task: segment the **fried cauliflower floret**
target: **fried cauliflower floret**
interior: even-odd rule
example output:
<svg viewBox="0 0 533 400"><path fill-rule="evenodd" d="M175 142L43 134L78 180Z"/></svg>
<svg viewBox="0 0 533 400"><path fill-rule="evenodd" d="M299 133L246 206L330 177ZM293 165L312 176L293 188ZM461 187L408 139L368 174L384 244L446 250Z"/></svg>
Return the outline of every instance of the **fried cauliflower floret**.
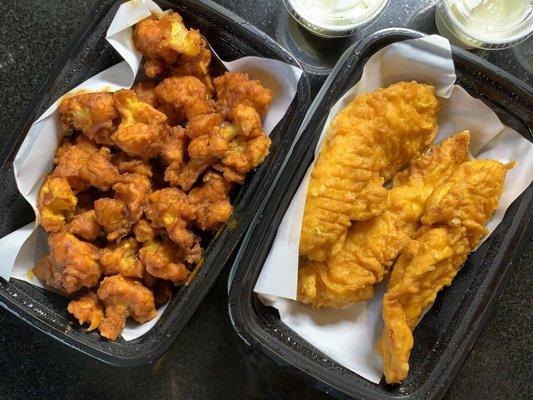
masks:
<svg viewBox="0 0 533 400"><path fill-rule="evenodd" d="M195 159L191 159L184 167L180 174L176 178L171 184L174 185L179 186L185 191L189 191L198 179L202 173L206 171L211 165L211 160L207 161Z"/></svg>
<svg viewBox="0 0 533 400"><path fill-rule="evenodd" d="M125 278L120 275L114 275L103 279L97 292L98 297L104 305L105 309L105 317L98 327L101 335L106 338L115 341L125 327L127 317L130 316L141 324L155 318L156 313L154 297L151 291L136 280Z"/></svg>
<svg viewBox="0 0 533 400"><path fill-rule="evenodd" d="M165 79L156 87L155 91L158 98L162 104L171 105L182 119L190 119L197 115L211 113L214 109L212 100L209 91L203 83L197 78L193 76L183 76L179 77L170 77Z"/></svg>
<svg viewBox="0 0 533 400"><path fill-rule="evenodd" d="M157 86L157 82L153 81L144 81L136 84L131 88L137 96L139 100L150 105L155 108L159 107L159 102L155 93L155 87Z"/></svg>
<svg viewBox="0 0 533 400"><path fill-rule="evenodd" d="M177 126L169 129L169 133L161 151L161 157L166 166L163 178L173 186L178 186L177 180L179 175L183 169L186 141L186 137L184 129L180 126Z"/></svg>
<svg viewBox="0 0 533 400"><path fill-rule="evenodd" d="M118 147L132 157L138 157L145 160L157 156L159 153L167 132L167 128L165 124L167 120L166 115L152 107L149 103L141 102L133 90L120 90L114 93L114 99L116 107L122 117L122 121L117 130L112 136Z"/></svg>
<svg viewBox="0 0 533 400"><path fill-rule="evenodd" d="M149 221L143 218L138 221L134 228L134 234L137 241L142 243L153 240L157 236L157 231L152 225Z"/></svg>
<svg viewBox="0 0 533 400"><path fill-rule="evenodd" d="M235 107L240 104L251 106L258 112L261 117L265 115L273 98L273 94L271 90L266 88L257 80L250 80L247 74L232 72L227 72L223 75L214 79L214 83L217 99L217 109L225 116L231 116Z"/></svg>
<svg viewBox="0 0 533 400"><path fill-rule="evenodd" d="M37 205L40 213L41 220L41 224L47 232L58 232L64 228L66 219L72 217L76 207L77 199L72 190L67 179L58 177L52 177L48 176L45 180L40 190L37 201Z"/></svg>
<svg viewBox="0 0 533 400"><path fill-rule="evenodd" d="M104 314L102 306L98 298L94 292L87 292L79 297L77 300L70 301L67 307L68 312L74 316L78 320L79 324L89 323L88 332L90 332L97 328L104 318Z"/></svg>
<svg viewBox="0 0 533 400"><path fill-rule="evenodd" d="M86 190L90 185L104 191L109 190L118 178L119 174L118 170L111 162L110 150L105 147L98 149L96 144L82 135L76 138L73 144L70 138L64 138L62 145L58 148L54 160L56 167L51 175L67 178L70 184L75 191L81 191Z"/></svg>
<svg viewBox="0 0 533 400"><path fill-rule="evenodd" d="M186 130L187 136L192 139L187 149L189 156L193 159L206 160L216 160L222 158L230 148L230 142L238 133L236 128L223 120L222 115L218 113L211 113L197 116L190 120Z"/></svg>
<svg viewBox="0 0 533 400"><path fill-rule="evenodd" d="M123 202L116 199L104 198L94 201L94 209L97 221L104 229L107 235L107 241L114 241L128 234L131 230L131 228L135 221L131 221L127 205Z"/></svg>
<svg viewBox="0 0 533 400"><path fill-rule="evenodd" d="M133 173L126 173L121 175L118 182L113 187L115 194L115 199L119 200L125 203L129 212L129 219L136 222L142 217L142 206L146 198L151 192L151 183L148 177L144 175Z"/></svg>
<svg viewBox="0 0 533 400"><path fill-rule="evenodd" d="M189 200L196 208L196 218L194 222L197 227L203 230L212 231L216 230L229 219L233 209L229 199L229 193L231 186L227 181L218 174L210 172L204 176L202 186L192 189L188 195Z"/></svg>
<svg viewBox="0 0 533 400"><path fill-rule="evenodd" d="M111 245L103 250L100 259L104 275L112 275L119 274L125 277L136 278L143 278L144 266L137 257L138 247L138 243L135 239L131 238L118 243Z"/></svg>
<svg viewBox="0 0 533 400"><path fill-rule="evenodd" d="M186 280L190 273L183 262L183 250L171 242L167 241L151 241L144 244L139 252L139 256L141 260L146 267L146 271L154 277L170 280L176 284L181 284Z"/></svg>
<svg viewBox="0 0 533 400"><path fill-rule="evenodd" d="M150 178L153 176L152 169L149 163L145 160L138 159L130 157L127 153L121 151L113 156L112 162L117 168L120 174L128 173L132 173L144 175Z"/></svg>
<svg viewBox="0 0 533 400"><path fill-rule="evenodd" d="M79 213L75 216L67 226L67 231L83 239L88 241L92 241L96 239L99 235L101 231L101 227L96 218L96 214L94 210L90 210Z"/></svg>
<svg viewBox="0 0 533 400"><path fill-rule="evenodd" d="M180 56L176 62L172 65L170 73L173 76L185 76L189 75L194 76L201 80L209 91L212 94L214 91L213 81L209 73L209 67L211 60L211 52L209 49L206 41L202 39L202 50L194 57Z"/></svg>
<svg viewBox="0 0 533 400"><path fill-rule="evenodd" d="M97 92L77 95L64 99L59 106L60 120L63 127L69 131L78 130L82 132L89 138L97 143L105 145L113 145L114 143L111 137L116 128L116 121L119 116L114 106L113 97L111 93L107 92Z"/></svg>
<svg viewBox="0 0 533 400"><path fill-rule="evenodd" d="M49 255L44 257L33 270L36 277L46 285L56 289L65 294L71 294L79 290L84 287L90 288L96 286L101 275L101 268L98 261L99 255L98 248L91 244L80 240L70 233L63 232L51 234L48 239L48 243L51 251Z"/></svg>
<svg viewBox="0 0 533 400"><path fill-rule="evenodd" d="M195 237L193 233L186 228L195 217L195 207L192 205L184 192L176 188L165 188L154 192L148 196L144 211L146 216L155 226L165 228L171 240L184 249L190 248L194 245Z"/></svg>

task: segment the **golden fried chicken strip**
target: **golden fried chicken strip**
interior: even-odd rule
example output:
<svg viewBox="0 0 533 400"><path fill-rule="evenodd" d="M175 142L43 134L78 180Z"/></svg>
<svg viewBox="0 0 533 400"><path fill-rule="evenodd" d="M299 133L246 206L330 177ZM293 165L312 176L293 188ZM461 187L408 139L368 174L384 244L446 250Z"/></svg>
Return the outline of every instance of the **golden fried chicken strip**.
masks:
<svg viewBox="0 0 533 400"><path fill-rule="evenodd" d="M186 280L190 273L183 261L183 250L169 241L162 241L152 240L145 243L139 252L139 256L149 274L155 277L170 280L176 284L181 284Z"/></svg>
<svg viewBox="0 0 533 400"><path fill-rule="evenodd" d="M36 277L46 285L56 289L66 294L71 294L86 286L88 288L96 286L101 275L101 268L98 262L99 252L95 246L87 242L77 239L73 234L63 232L51 234L48 239L48 243L51 251L49 255L44 257L33 270Z"/></svg>
<svg viewBox="0 0 533 400"><path fill-rule="evenodd" d="M298 299L305 303L310 303L317 307L340 307L361 301L365 301L372 297L374 286L383 280L385 275L409 239L413 237L419 225L428 198L436 187L442 184L468 157L469 133L465 131L448 138L439 146L432 146L430 151L411 161L407 168L394 176L387 207L382 214L366 221L355 223L349 228L343 247L335 254L328 257L325 262L313 262L303 259L301 263L302 267L299 271L299 284Z"/></svg>
<svg viewBox="0 0 533 400"><path fill-rule="evenodd" d="M437 114L439 103L432 86L410 82L402 82L356 98L335 117L329 129L328 135L313 168L306 201L300 244L300 254L314 261L324 261L328 254L337 252L342 246L351 221L363 221L380 214L386 206L388 193L382 184L409 161L424 151L432 141L437 131Z"/></svg>
<svg viewBox="0 0 533 400"><path fill-rule="evenodd" d="M98 297L104 305L105 309L105 317L98 327L101 335L110 340L115 341L125 327L127 317L130 316L140 323L146 322L154 318L156 313L154 297L152 292L138 281L117 275L113 275L102 280L97 292Z"/></svg>
<svg viewBox="0 0 533 400"><path fill-rule="evenodd" d="M41 224L47 232L60 232L65 226L66 220L72 218L76 209L77 199L72 190L67 179L59 177L54 177L48 176L41 187L38 195L37 204L41 219Z"/></svg>
<svg viewBox="0 0 533 400"><path fill-rule="evenodd" d="M70 301L67 307L68 312L74 316L78 320L80 325L85 323L89 323L88 332L90 332L97 328L104 318L104 312L101 304L98 298L94 292L88 292L81 295L78 299Z"/></svg>
<svg viewBox="0 0 533 400"><path fill-rule="evenodd" d="M82 132L89 138L99 144L108 145L113 145L114 143L111 137L112 133L116 130L116 121L119 116L114 106L113 97L111 93L107 92L96 92L77 95L62 100L58 108L60 115L60 120L63 127L69 131L78 130Z"/></svg>
<svg viewBox="0 0 533 400"><path fill-rule="evenodd" d="M407 244L394 267L383 302L382 314L384 323L382 335L378 345L378 350L383 357L385 378L388 384L397 383L406 378L409 367L408 361L413 344L412 332L418 323L421 313L434 302L438 292L449 285L468 256L486 233L485 225L491 217L498 204L503 188L506 173L514 164L505 165L495 160L475 160L462 164L446 183L436 189L429 198L422 220L422 225L414 239Z"/></svg>
<svg viewBox="0 0 533 400"><path fill-rule="evenodd" d="M70 222L67 226L67 231L83 239L88 241L92 241L96 239L99 235L101 231L102 227L97 223L96 215L94 210L89 210L80 213L75 216Z"/></svg>

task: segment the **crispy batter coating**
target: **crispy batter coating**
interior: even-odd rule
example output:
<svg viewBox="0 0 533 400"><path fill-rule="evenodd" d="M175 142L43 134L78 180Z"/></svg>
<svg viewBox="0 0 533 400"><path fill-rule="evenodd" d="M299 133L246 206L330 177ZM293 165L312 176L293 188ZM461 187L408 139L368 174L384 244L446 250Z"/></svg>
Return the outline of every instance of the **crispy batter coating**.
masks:
<svg viewBox="0 0 533 400"><path fill-rule="evenodd" d="M169 133L161 151L161 157L166 166L163 178L173 186L178 186L178 178L183 169L186 144L186 137L184 129L180 126L169 128Z"/></svg>
<svg viewBox="0 0 533 400"><path fill-rule="evenodd" d="M394 267L383 302L382 314L384 323L382 335L377 347L383 358L386 383L397 383L406 378L409 367L408 361L413 344L412 332L416 326L423 311L434 302L438 292L450 284L462 265L486 232L485 225L492 215L498 204L503 188L506 173L514 164L504 165L496 160L476 160L462 164L444 185L438 187L430 196L422 221L422 225L414 239L407 244Z"/></svg>
<svg viewBox="0 0 533 400"><path fill-rule="evenodd" d="M152 241L156 237L158 232L152 225L149 221L143 218L138 221L134 228L135 239L139 242L143 243L148 241Z"/></svg>
<svg viewBox="0 0 533 400"><path fill-rule="evenodd" d="M151 183L148 177L144 175L135 173L126 173L121 175L118 182L113 187L115 194L115 199L116 199L125 203L129 212L129 220L136 222L141 218L143 212L142 207L146 198L151 192Z"/></svg>
<svg viewBox="0 0 533 400"><path fill-rule="evenodd" d="M190 248L194 245L195 239L195 235L187 229L188 224L196 217L196 209L190 202L186 194L182 191L176 188L165 188L154 192L148 196L144 210L146 217L157 227L161 227L166 229L171 240L184 249Z"/></svg>
<svg viewBox="0 0 533 400"><path fill-rule="evenodd" d="M172 106L181 118L190 120L197 115L210 113L214 111L214 106L209 91L203 83L197 78L193 76L182 76L178 77L170 77L165 79L156 87L155 91L160 103Z"/></svg>
<svg viewBox="0 0 533 400"><path fill-rule="evenodd" d="M196 218L194 222L196 226L202 230L215 231L229 219L233 209L229 199L229 193L231 186L223 177L216 173L208 172L204 177L202 186L192 189L188 195L189 201L196 207Z"/></svg>
<svg viewBox="0 0 533 400"><path fill-rule="evenodd" d="M51 234L48 239L48 243L51 251L49 255L44 257L33 270L34 274L41 282L66 294L71 294L85 287L89 288L97 285L99 279L101 275L101 268L98 262L99 252L95 246L87 242L77 239L73 234L63 232Z"/></svg>
<svg viewBox="0 0 533 400"><path fill-rule="evenodd" d="M104 198L94 201L94 208L97 221L104 229L107 235L107 241L115 241L129 234L135 221L130 218L130 214L127 205L122 201L116 199Z"/></svg>
<svg viewBox="0 0 533 400"><path fill-rule="evenodd" d="M105 92L96 92L77 95L64 99L60 104L58 109L60 113L60 120L63 127L68 130L78 130L82 132L89 138L97 143L105 145L113 145L114 143L111 137L116 128L116 121L119 116L114 106L113 97L111 93Z"/></svg>
<svg viewBox="0 0 533 400"><path fill-rule="evenodd" d="M155 93L155 87L157 86L157 82L153 81L144 81L136 84L131 88L135 93L140 101L147 103L153 107L153 108L157 108L159 106L159 102Z"/></svg>
<svg viewBox="0 0 533 400"><path fill-rule="evenodd" d="M102 228L98 222L96 218L96 214L94 210L89 210L80 213L75 216L69 223L66 230L84 240L91 241L95 240L99 235Z"/></svg>
<svg viewBox="0 0 533 400"><path fill-rule="evenodd" d="M37 200L37 204L41 219L41 224L47 232L58 232L64 228L66 220L73 217L77 202L77 199L72 190L67 179L58 177L52 177L48 176L41 187Z"/></svg>
<svg viewBox="0 0 533 400"><path fill-rule="evenodd" d="M90 332L97 328L104 318L104 314L102 306L98 298L94 292L88 292L81 295L78 299L70 301L67 307L68 312L74 316L78 320L80 325L85 323L89 323L88 332Z"/></svg>
<svg viewBox="0 0 533 400"><path fill-rule="evenodd" d="M142 102L132 90L120 90L114 93L114 99L116 107L122 117L122 121L117 130L112 136L118 147L132 157L137 157L145 160L157 156L161 149L162 144L166 137L167 131L167 127L165 123L167 119L166 115L152 107L149 103Z"/></svg>
<svg viewBox="0 0 533 400"><path fill-rule="evenodd" d="M214 82L217 99L217 109L225 116L231 116L235 107L240 104L251 106L258 112L261 117L265 115L273 98L273 94L271 90L262 86L261 82L254 80L250 80L247 74L232 72L227 72L222 76L215 78Z"/></svg>
<svg viewBox="0 0 533 400"><path fill-rule="evenodd" d="M139 252L139 257L145 266L148 273L155 277L170 280L176 284L181 284L186 280L190 273L183 261L183 251L176 245L169 241L150 241L145 243Z"/></svg>
<svg viewBox="0 0 533 400"><path fill-rule="evenodd" d="M117 244L113 244L103 249L100 259L104 275L112 275L119 274L125 277L136 278L143 278L144 268L137 255L139 247L137 240L130 238Z"/></svg>
<svg viewBox="0 0 533 400"><path fill-rule="evenodd" d="M105 317L98 327L101 335L106 338L115 341L124 328L128 316L130 316L140 323L146 322L154 318L156 313L154 297L151 291L136 280L125 278L120 275L114 275L103 279L97 292L98 297L104 305L105 309Z"/></svg>
<svg viewBox="0 0 533 400"><path fill-rule="evenodd" d="M202 37L202 49L195 57L189 57L181 55L173 65L172 65L170 73L171 76L188 76L186 75L194 76L201 80L212 95L214 91L213 81L209 73L209 67L211 60L211 52L208 47L207 43Z"/></svg>
<svg viewBox="0 0 533 400"><path fill-rule="evenodd" d="M126 153L121 151L113 156L113 163L117 168L120 174L128 173L132 173L144 175L150 178L153 176L152 168L149 163L145 160L136 159L131 157Z"/></svg>
<svg viewBox="0 0 533 400"><path fill-rule="evenodd" d="M328 135L315 163L309 183L300 242L300 254L316 261L324 261L328 254L338 252L343 244L351 221L363 221L380 214L386 206L388 193L382 184L411 159L421 153L432 141L437 131L437 113L439 106L433 87L415 82L402 82L357 97L335 117L329 129Z"/></svg>
<svg viewBox="0 0 533 400"><path fill-rule="evenodd" d="M382 214L369 220L353 224L349 229L343 246L339 252L328 257L325 262L312 262L302 258L300 263L298 293L298 300L317 306L341 307L360 301L365 301L372 297L375 285L382 281L389 269L408 241L416 232L428 198L436 187L442 184L468 157L469 132L463 132L446 139L440 147L433 146L430 151L411 161L408 167L395 175L387 207Z"/></svg>

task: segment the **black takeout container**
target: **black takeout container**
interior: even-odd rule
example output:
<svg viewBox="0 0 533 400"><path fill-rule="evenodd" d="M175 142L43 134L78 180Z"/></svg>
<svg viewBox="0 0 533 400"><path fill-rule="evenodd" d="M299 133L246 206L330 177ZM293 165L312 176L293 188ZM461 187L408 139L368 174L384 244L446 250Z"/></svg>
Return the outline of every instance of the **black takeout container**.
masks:
<svg viewBox="0 0 533 400"><path fill-rule="evenodd" d="M350 47L340 59L312 104L299 133L299 138L270 193L268 201L264 201L244 239L233 266L229 298L229 312L235 329L248 346L264 354L279 365L319 388L338 397L369 400L398 399L441 399L473 346L508 279L515 260L519 257L525 241L531 232L530 221L533 209L533 191L531 186L512 204L498 228L475 253L471 255L451 286L440 293L433 306L414 331L414 347L411 354L409 376L402 385L388 386L383 382L374 384L340 365L309 344L280 321L278 311L262 304L253 289L276 234L279 224L312 160L317 141L331 107L360 78L364 64L376 52L388 44L425 35L412 30L393 28L377 32ZM533 92L531 88L502 70L463 50L453 47L453 54L458 84L492 108L503 122L531 141L533 128L531 111L533 103Z"/></svg>
<svg viewBox="0 0 533 400"><path fill-rule="evenodd" d="M67 299L14 278L7 282L0 278L0 305L50 336L80 351L105 362L119 366L133 366L148 363L159 357L167 350L215 281L221 270L233 254L287 154L299 126L310 102L310 88L305 72L300 79L296 95L287 113L271 134L272 143L271 152L263 164L248 175L246 183L234 196L234 211L227 227L221 229L205 250L204 263L190 284L180 288L173 296L165 312L152 330L135 340L111 342L100 337L97 332L87 333L66 311ZM106 31L122 1L106 0L99 4L67 50L57 62L24 118L20 128L12 132L9 138L13 143L13 150L0 168L0 191L2 195L0 215L0 237L4 236L34 219L33 211L18 192L15 184L12 163L18 149L33 121L60 96L88 78L122 60L105 39ZM178 2L156 1L164 9L174 8L183 16L187 25L199 29L222 59L230 60L250 55L276 59L298 66L297 60L269 37L232 13L208 0L182 0Z"/></svg>

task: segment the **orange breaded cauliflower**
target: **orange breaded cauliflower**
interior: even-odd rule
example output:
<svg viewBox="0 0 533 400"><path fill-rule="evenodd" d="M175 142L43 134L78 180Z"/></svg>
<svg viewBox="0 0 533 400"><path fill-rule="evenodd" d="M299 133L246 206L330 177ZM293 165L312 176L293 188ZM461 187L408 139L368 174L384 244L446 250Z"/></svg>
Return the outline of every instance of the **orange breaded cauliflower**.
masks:
<svg viewBox="0 0 533 400"><path fill-rule="evenodd" d="M195 242L195 235L186 228L195 217L195 208L190 202L185 193L179 189L175 188L165 188L154 192L148 196L144 211L146 218L150 220L156 227L161 227L166 229L171 240L181 247L185 249L191 248Z"/></svg>
<svg viewBox="0 0 533 400"><path fill-rule="evenodd" d="M212 94L214 91L213 81L209 73L209 67L211 60L211 53L206 42L202 38L202 49L199 54L194 57L180 56L176 62L172 65L170 75L173 76L194 76L201 80L209 91Z"/></svg>
<svg viewBox="0 0 533 400"><path fill-rule="evenodd" d="M67 307L68 312L74 316L78 320L79 324L89 323L88 332L90 332L97 328L104 318L104 314L102 306L98 298L94 292L88 292L81 295L78 299L70 301Z"/></svg>
<svg viewBox="0 0 533 400"><path fill-rule="evenodd" d="M177 186L177 179L183 168L186 143L186 137L184 129L180 126L177 126L169 129L169 133L161 151L161 157L166 166L164 174L164 179L172 185Z"/></svg>
<svg viewBox="0 0 533 400"><path fill-rule="evenodd" d="M99 252L98 248L91 244L80 240L70 233L63 232L51 234L48 239L48 243L51 251L49 255L44 257L40 262L33 270L36 277L45 284L66 294L71 294L79 290L84 287L89 288L96 286L101 275L101 268L98 260L99 256Z"/></svg>
<svg viewBox="0 0 533 400"><path fill-rule="evenodd" d="M155 93L155 89L157 86L157 82L153 81L143 81L145 82L140 82L136 84L131 88L135 93L140 101L150 104L152 107L156 108L159 106L159 102Z"/></svg>
<svg viewBox="0 0 533 400"><path fill-rule="evenodd" d="M217 173L208 172L204 177L202 186L192 189L188 195L189 200L196 208L196 218L194 222L197 227L203 230L212 231L216 230L230 218L233 208L229 200L229 192L232 186Z"/></svg>
<svg viewBox="0 0 533 400"><path fill-rule="evenodd" d="M107 234L107 241L113 241L117 240L128 234L131 231L132 225L136 222L131 220L129 212L126 204L120 200L108 198L102 198L94 201L94 208L97 221L104 229Z"/></svg>
<svg viewBox="0 0 533 400"><path fill-rule="evenodd" d="M148 220L144 219L140 219L134 227L134 231L135 239L139 242L143 243L154 239L157 235L157 231L151 224Z"/></svg>
<svg viewBox="0 0 533 400"><path fill-rule="evenodd" d="M67 178L73 189L77 191L81 191L86 190L90 185L104 191L109 190L118 178L119 174L118 170L111 162L110 150L105 147L98 149L94 142L81 135L73 141L69 138L65 138L56 153L54 160L56 167L51 175Z"/></svg>
<svg viewBox="0 0 533 400"><path fill-rule="evenodd" d="M104 275L112 275L119 274L125 277L136 278L143 278L144 267L137 256L138 250L138 243L135 239L131 238L117 244L111 245L103 249L100 259Z"/></svg>
<svg viewBox="0 0 533 400"><path fill-rule="evenodd" d="M77 95L64 99L59 106L60 120L63 127L69 131L78 130L82 132L89 138L97 143L105 145L113 145L114 143L111 137L112 133L116 130L116 121L119 116L114 106L113 97L111 93L107 92L98 92Z"/></svg>
<svg viewBox="0 0 533 400"><path fill-rule="evenodd" d="M145 160L137 159L131 157L126 153L121 151L113 156L112 162L117 168L120 174L129 173L134 173L144 175L150 178L153 176L152 169L151 165Z"/></svg>
<svg viewBox="0 0 533 400"><path fill-rule="evenodd" d="M160 151L162 143L166 137L167 129L165 123L167 119L166 115L152 107L149 103L141 102L133 90L120 90L114 93L114 98L115 104L122 118L122 122L118 127L116 132L112 136L118 147L132 157L138 157L145 160L157 156Z"/></svg>
<svg viewBox="0 0 533 400"><path fill-rule="evenodd" d="M48 176L41 187L38 197L37 204L41 218L41 224L47 232L58 232L64 228L66 220L72 218L76 207L77 199L72 190L67 179L58 177L52 177Z"/></svg>
<svg viewBox="0 0 533 400"><path fill-rule="evenodd" d="M190 119L197 115L209 113L214 111L214 106L209 91L203 83L197 78L193 76L182 76L178 77L170 77L165 79L156 87L155 91L160 103L172 106L176 111L179 116L183 119Z"/></svg>
<svg viewBox="0 0 533 400"><path fill-rule="evenodd" d="M170 280L177 284L183 283L188 277L190 272L185 266L183 262L183 251L177 246L171 242L167 241L160 242L158 241L149 241L143 246L139 252L139 256L141 260L146 267L146 271L154 277Z"/></svg>
<svg viewBox="0 0 533 400"><path fill-rule="evenodd" d="M154 297L151 291L136 280L125 278L120 275L114 275L103 279L97 292L98 297L104 305L105 309L105 317L98 327L101 335L106 338L115 341L124 328L128 316L130 316L140 323L146 322L154 318L156 313Z"/></svg>
<svg viewBox="0 0 533 400"><path fill-rule="evenodd" d="M261 117L265 115L273 98L273 94L271 90L262 86L261 82L254 80L250 80L247 74L232 72L227 72L223 75L214 79L214 83L217 99L217 109L225 116L231 116L235 107L240 104L251 106L258 112Z"/></svg>
<svg viewBox="0 0 533 400"><path fill-rule="evenodd" d="M102 227L97 223L96 215L94 210L88 210L90 211L85 211L78 214L73 218L67 226L67 231L83 239L88 241L92 241L96 239L99 235Z"/></svg>
<svg viewBox="0 0 533 400"><path fill-rule="evenodd" d="M151 183L147 176L134 173L126 173L121 175L118 182L113 187L115 194L115 199L119 200L125 203L129 212L129 219L136 222L142 217L142 206L146 198L151 192Z"/></svg>

